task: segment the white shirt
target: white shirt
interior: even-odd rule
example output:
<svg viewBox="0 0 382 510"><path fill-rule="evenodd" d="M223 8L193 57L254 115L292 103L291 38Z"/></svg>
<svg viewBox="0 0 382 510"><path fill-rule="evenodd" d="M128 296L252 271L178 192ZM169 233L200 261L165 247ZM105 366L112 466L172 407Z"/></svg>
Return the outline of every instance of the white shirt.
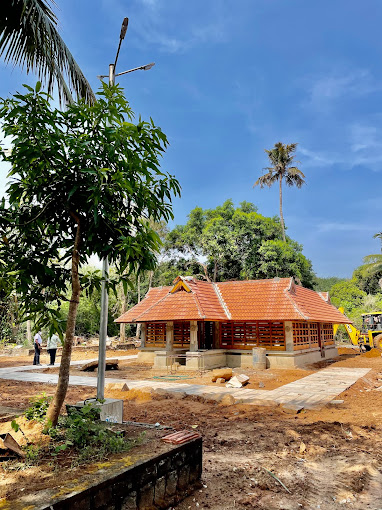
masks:
<svg viewBox="0 0 382 510"><path fill-rule="evenodd" d="M39 344L41 345L42 343L42 339L39 333L37 333L34 338L34 342Z"/></svg>
<svg viewBox="0 0 382 510"><path fill-rule="evenodd" d="M47 349L57 349L58 343L61 343L59 337L55 334L53 334L48 340L47 345Z"/></svg>

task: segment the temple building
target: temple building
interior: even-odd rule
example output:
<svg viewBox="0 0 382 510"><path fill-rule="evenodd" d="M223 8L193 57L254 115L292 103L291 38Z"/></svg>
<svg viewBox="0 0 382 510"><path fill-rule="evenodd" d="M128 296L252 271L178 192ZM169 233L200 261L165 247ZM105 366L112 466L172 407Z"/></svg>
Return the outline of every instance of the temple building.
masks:
<svg viewBox="0 0 382 510"><path fill-rule="evenodd" d="M265 348L267 366L287 368L317 362L324 358L336 357L338 353L334 343L333 324L352 323L349 319L338 311L330 302L328 294L307 289L296 283L293 278L276 278L263 280L233 281L215 283L179 276L172 286L151 288L144 299L117 319L116 323L141 323L141 334L142 342L138 360L153 362L155 367L166 367L169 358L182 353L184 368L195 369L196 357L203 357L203 368L213 368L221 366L242 367L252 367L254 356L259 347Z"/></svg>

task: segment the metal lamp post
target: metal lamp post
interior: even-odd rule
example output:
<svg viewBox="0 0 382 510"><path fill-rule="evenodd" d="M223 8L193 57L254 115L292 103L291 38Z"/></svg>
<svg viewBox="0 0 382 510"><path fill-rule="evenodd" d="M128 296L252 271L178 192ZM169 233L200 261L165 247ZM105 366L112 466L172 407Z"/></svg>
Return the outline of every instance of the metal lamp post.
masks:
<svg viewBox="0 0 382 510"><path fill-rule="evenodd" d="M108 258L104 257L102 261L102 274L101 297L101 313L100 320L99 343L98 373L97 376L97 400L104 400L105 369L106 365L106 345L108 318L108 301L107 282L109 269ZM139 70L150 70L156 63L152 63L141 66L116 74L115 73L116 66L122 41L125 37L128 25L128 18L124 18L121 29L119 43L114 64L109 64L109 75L101 75L97 78L109 78L109 85L111 86L115 84L115 77Z"/></svg>

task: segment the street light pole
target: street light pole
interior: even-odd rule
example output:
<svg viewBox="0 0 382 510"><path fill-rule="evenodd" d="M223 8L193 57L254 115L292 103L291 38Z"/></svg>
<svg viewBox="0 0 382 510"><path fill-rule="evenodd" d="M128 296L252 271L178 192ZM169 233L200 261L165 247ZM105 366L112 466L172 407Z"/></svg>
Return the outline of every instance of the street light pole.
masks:
<svg viewBox="0 0 382 510"><path fill-rule="evenodd" d="M98 362L97 385L97 400L104 400L105 371L106 367L106 344L108 320L108 293L107 284L109 268L108 258L107 256L102 259L102 273L101 296L101 311L99 337L99 353ZM129 73L138 70L150 70L156 63L151 63L146 65L137 67L120 73L116 76L115 71L120 49L122 41L125 37L128 25L128 18L124 18L121 29L119 44L114 64L109 64L109 76L99 76L100 79L108 77L110 86L115 85L115 77Z"/></svg>
<svg viewBox="0 0 382 510"><path fill-rule="evenodd" d="M98 361L97 384L97 400L104 400L105 373L106 367L106 344L108 320L108 295L107 282L109 269L108 258L107 256L102 259L102 272L101 295L100 327L99 336L99 352ZM115 63L113 64L109 64L109 85L112 86L115 82ZM120 44L119 45L117 56L119 52Z"/></svg>

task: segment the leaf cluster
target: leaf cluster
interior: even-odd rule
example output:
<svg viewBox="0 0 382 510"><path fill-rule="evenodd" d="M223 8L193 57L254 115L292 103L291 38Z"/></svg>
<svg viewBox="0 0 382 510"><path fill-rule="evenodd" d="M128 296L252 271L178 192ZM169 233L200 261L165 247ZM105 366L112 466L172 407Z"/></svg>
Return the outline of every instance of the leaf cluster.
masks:
<svg viewBox="0 0 382 510"><path fill-rule="evenodd" d="M66 298L66 289L71 280L74 238L78 228L80 233L80 249L76 256L80 256L80 278L82 289L100 287L101 275L83 273L81 269L92 255L109 258L127 288L130 273L154 269L161 242L159 236L152 227L152 222L168 221L172 216L172 197L180 194L180 185L173 176L160 170L160 159L168 144L166 136L152 121L146 122L141 119L133 123L133 113L120 88L103 84L95 104L89 105L82 101L72 104L64 112L52 107L50 96L41 90L41 84L37 82L36 89L26 86L27 92L0 101L0 116L5 134L13 139L13 149L9 156L0 151L0 156L12 165L7 197L0 205L0 225L2 241L0 247L0 273L7 282L21 296L24 318L33 318L37 329L49 323L52 329L61 332L63 328L59 307Z"/></svg>
<svg viewBox="0 0 382 510"><path fill-rule="evenodd" d="M0 22L0 54L5 61L26 68L27 72L32 71L37 73L39 77L47 83L49 93L53 92L53 85L57 84L60 101L73 102L71 88L75 91L78 97L83 98L90 103L95 102L95 96L89 84L71 53L57 30L57 20L56 16L51 8L49 0L2 0ZM65 75L69 78L68 85L65 80Z"/></svg>
<svg viewBox="0 0 382 510"><path fill-rule="evenodd" d="M173 260L189 259L189 266L201 261L207 260L208 271L211 277L216 267L217 271L217 280L263 278L295 276L301 280L304 285L311 288L314 282L314 275L310 261L302 253L302 246L288 238L286 243L282 243L282 231L279 219L266 217L257 212L257 208L252 203L244 202L236 209L231 199L226 201L223 205L213 209L202 210L199 206L190 212L186 225L177 226L168 234L165 244L166 253Z"/></svg>

